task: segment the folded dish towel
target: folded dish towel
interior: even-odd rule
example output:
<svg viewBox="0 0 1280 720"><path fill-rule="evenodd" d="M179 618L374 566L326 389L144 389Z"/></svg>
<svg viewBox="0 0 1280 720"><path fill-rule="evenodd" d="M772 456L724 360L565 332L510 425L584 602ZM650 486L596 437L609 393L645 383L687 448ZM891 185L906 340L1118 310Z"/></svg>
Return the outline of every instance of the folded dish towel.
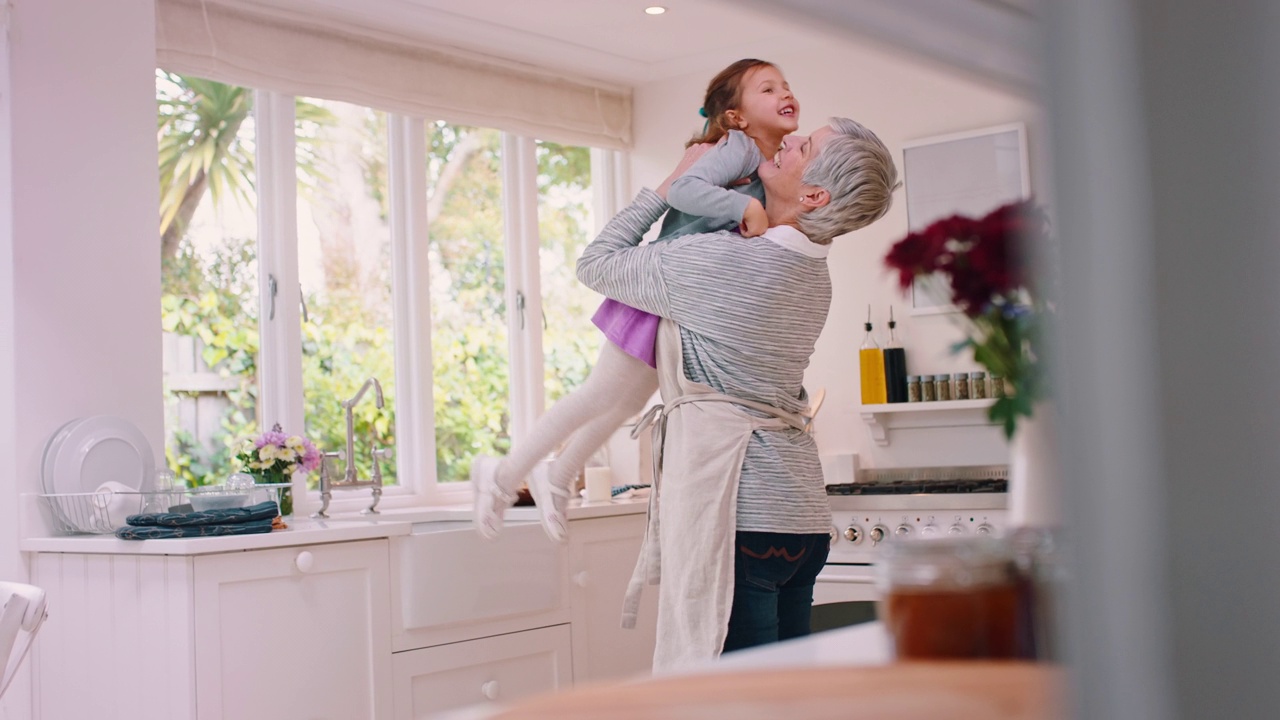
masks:
<svg viewBox="0 0 1280 720"><path fill-rule="evenodd" d="M274 513L271 518L261 519L230 524L209 524L185 526L135 526L129 525L118 528L115 532L117 538L129 540L139 540L234 535L268 533L273 530Z"/></svg>
<svg viewBox="0 0 1280 720"><path fill-rule="evenodd" d="M267 501L246 507L184 513L151 513L131 515L126 518L126 523L130 526L144 526L185 527L211 525L228 525L275 518L279 513L278 504L273 501Z"/></svg>

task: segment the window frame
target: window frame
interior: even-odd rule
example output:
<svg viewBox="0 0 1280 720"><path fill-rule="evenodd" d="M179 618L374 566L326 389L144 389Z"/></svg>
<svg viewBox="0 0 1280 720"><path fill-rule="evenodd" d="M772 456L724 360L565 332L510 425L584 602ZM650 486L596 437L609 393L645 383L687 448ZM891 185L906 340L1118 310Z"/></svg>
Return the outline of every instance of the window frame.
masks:
<svg viewBox="0 0 1280 720"><path fill-rule="evenodd" d="M439 483L436 476L430 288L429 227L426 186L426 120L388 112L388 163L389 227L391 232L393 320L396 393L396 446L393 450L399 485L387 487L378 507L391 509L470 502L471 482ZM258 182L258 238L260 322L259 393L263 427L279 422L284 429L305 428L302 377L302 336L300 303L282 301L292 295L279 289L272 316L271 278L275 277L277 289L299 287L294 96L255 89L256 167ZM501 166L507 307L518 310L507 313L512 440L519 443L545 408L545 390L542 322L542 301L539 247L536 139L501 132ZM590 147L593 208L597 233L624 203L628 155L621 151ZM329 509L330 514L351 513L367 507L371 499L367 489L334 492ZM319 491L306 491L301 479L295 481L295 514L309 514L319 507Z"/></svg>

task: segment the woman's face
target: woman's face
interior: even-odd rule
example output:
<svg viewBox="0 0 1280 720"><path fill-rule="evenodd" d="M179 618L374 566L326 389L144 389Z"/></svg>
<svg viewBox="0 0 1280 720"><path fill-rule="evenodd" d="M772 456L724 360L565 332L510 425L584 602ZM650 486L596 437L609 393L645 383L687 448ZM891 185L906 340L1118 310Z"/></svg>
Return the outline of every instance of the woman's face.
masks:
<svg viewBox="0 0 1280 720"><path fill-rule="evenodd" d="M780 71L771 65L762 65L748 70L741 81L739 106L737 110L730 110L740 129L750 136L779 136L794 132L798 129L800 106L798 101L791 92L788 84Z"/></svg>

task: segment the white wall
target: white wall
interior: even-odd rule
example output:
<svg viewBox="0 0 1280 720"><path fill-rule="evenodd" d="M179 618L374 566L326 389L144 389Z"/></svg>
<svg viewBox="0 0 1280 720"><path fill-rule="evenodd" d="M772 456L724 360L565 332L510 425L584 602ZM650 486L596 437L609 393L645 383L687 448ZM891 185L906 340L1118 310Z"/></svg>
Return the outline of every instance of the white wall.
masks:
<svg viewBox="0 0 1280 720"><path fill-rule="evenodd" d="M876 447L859 415L857 358L868 302L878 331L885 332L888 306L893 303L900 337L907 351L908 371L913 374L981 369L968 358L949 355L949 346L959 337L955 315L911 316L893 277L884 269L883 258L892 244L906 235L907 218L901 189L889 214L872 226L836 240L829 259L833 285L833 299L829 318L805 380L810 390L825 386L829 394L816 424L816 435L822 454L857 452L864 467L883 467L1001 463L1008 461L1001 434L993 428L892 431L888 447ZM868 46L814 35L798 49L741 56L762 57L781 66L802 105L801 132L811 132L832 115L851 116L876 132L896 156L901 174L901 146L911 140L1017 121L1027 122L1030 144L1035 145L1042 125L1038 106L1029 99L1004 92L930 64ZM702 126L697 111L710 76L740 56L727 56L715 65L691 69L685 77L643 85L635 94L636 146L632 156L632 188L657 185L677 162L685 140ZM1033 192L1044 169L1032 150Z"/></svg>
<svg viewBox="0 0 1280 720"><path fill-rule="evenodd" d="M125 416L140 427L159 454L162 444L161 363L159 324L159 277L154 82L154 0L12 0L7 52L0 76L0 283L0 521L0 578L23 580L27 574L18 549L18 494L40 492L39 465L43 442L61 424L76 417L100 413ZM12 717L27 717L25 688L14 688L0 708Z"/></svg>

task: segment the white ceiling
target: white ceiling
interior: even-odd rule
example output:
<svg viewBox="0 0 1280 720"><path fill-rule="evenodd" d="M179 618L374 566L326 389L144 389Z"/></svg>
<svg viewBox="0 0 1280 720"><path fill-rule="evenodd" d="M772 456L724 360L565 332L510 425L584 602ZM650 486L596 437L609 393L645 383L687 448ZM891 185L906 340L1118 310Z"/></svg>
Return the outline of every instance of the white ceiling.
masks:
<svg viewBox="0 0 1280 720"><path fill-rule="evenodd" d="M771 56L776 48L809 46L822 36L848 42L870 43L929 60L1018 91L1030 91L1038 84L1039 36L1036 25L1040 0L208 0L227 4L267 8L295 17L311 17L386 34L438 48L453 48L534 66L573 77L629 86L724 66L727 58ZM663 4L668 12L653 17L644 13L645 6Z"/></svg>
<svg viewBox="0 0 1280 720"><path fill-rule="evenodd" d="M453 47L525 63L575 76L629 86L689 72L707 62L722 64L725 55L737 55L741 48L762 47L765 42L800 41L814 33L812 28L782 20L772 13L728 0L230 0L228 4L264 6L288 12L323 18L441 46ZM667 7L667 13L650 17L643 8L656 4Z"/></svg>

